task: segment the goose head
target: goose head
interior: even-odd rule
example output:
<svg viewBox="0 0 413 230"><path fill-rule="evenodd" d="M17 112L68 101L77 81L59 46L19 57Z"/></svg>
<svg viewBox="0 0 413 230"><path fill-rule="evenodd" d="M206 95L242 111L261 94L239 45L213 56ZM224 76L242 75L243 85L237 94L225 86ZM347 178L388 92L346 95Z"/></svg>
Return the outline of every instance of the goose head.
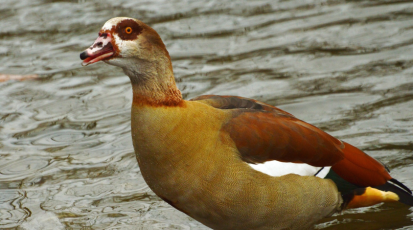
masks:
<svg viewBox="0 0 413 230"><path fill-rule="evenodd" d="M83 61L82 65L88 65L102 61L108 64L121 67L125 73L130 77L133 87L134 98L159 104L172 103L178 103L181 99L181 93L177 88L175 83L172 66L169 54L162 40L156 31L141 21L136 19L124 17L117 17L109 20L105 23L98 33L98 37L92 45L80 54L80 57Z"/></svg>
<svg viewBox="0 0 413 230"><path fill-rule="evenodd" d="M170 61L169 53L166 49L164 44L156 31L144 23L136 19L124 17L111 18L106 22L98 33L98 37L92 45L79 55L83 61L82 65L87 65L102 61L123 68L129 68L139 63L140 62L145 63L145 61L161 61L166 58Z"/></svg>

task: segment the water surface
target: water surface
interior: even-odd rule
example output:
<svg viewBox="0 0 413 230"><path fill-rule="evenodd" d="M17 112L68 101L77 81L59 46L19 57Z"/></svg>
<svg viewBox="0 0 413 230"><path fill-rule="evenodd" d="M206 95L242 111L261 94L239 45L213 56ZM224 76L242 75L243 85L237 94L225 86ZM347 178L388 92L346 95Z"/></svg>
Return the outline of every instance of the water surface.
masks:
<svg viewBox="0 0 413 230"><path fill-rule="evenodd" d="M39 74L38 80L0 82L0 229L208 229L197 222L169 206L152 193L142 178L134 156L130 133L131 86L127 77L117 68L102 63L81 68L78 54L93 43L101 26L109 19L116 16L126 16L140 19L158 31L170 52L178 85L187 99L203 94L235 95L253 98L279 107L360 148L384 163L391 169L393 176L413 189L413 2L396 0L358 1L344 0L240 1L221 0L211 1L158 0L140 1L0 0L0 74ZM413 209L401 204L388 204L348 211L323 220L316 227L320 229L413 229Z"/></svg>

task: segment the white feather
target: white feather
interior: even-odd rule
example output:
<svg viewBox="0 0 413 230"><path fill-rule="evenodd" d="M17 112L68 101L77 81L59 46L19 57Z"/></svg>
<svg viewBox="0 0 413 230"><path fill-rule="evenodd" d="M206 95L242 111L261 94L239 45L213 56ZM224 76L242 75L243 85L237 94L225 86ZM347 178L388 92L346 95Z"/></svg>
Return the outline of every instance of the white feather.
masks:
<svg viewBox="0 0 413 230"><path fill-rule="evenodd" d="M303 176L313 176L316 174L317 177L325 178L331 167L317 167L313 166L303 163L289 163L281 162L273 160L258 164L249 164L252 168L256 170L271 176L276 176L276 177L285 175L290 174L295 174Z"/></svg>
<svg viewBox="0 0 413 230"><path fill-rule="evenodd" d="M331 168L331 166L327 166L329 167L323 167L323 168L322 170L318 172L316 176L321 178L325 178L326 176L329 172Z"/></svg>

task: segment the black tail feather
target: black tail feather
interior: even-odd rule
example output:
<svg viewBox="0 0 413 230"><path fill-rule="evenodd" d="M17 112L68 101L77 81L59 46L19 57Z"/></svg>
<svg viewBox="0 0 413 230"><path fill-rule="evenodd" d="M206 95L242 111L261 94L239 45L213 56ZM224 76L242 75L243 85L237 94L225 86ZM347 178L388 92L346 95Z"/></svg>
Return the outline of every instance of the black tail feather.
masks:
<svg viewBox="0 0 413 230"><path fill-rule="evenodd" d="M389 180L393 183L386 182L386 184L378 186L373 187L383 191L390 191L395 193L399 196L400 200L399 201L410 206L413 206L413 198L411 190L408 188L403 184L395 179L393 179Z"/></svg>
<svg viewBox="0 0 413 230"><path fill-rule="evenodd" d="M391 182L397 185L402 188L407 192L410 194L412 194L412 191L406 186L397 180L393 178L389 180L391 181Z"/></svg>

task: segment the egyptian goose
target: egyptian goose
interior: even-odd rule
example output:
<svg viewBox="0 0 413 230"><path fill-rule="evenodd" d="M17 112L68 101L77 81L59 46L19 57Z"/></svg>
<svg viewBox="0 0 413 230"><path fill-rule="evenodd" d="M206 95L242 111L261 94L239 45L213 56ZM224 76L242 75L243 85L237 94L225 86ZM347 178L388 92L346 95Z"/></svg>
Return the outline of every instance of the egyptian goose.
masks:
<svg viewBox="0 0 413 230"><path fill-rule="evenodd" d="M412 206L413 200L410 189L391 177L383 165L357 148L338 139L278 108L255 100L232 96L201 96L188 101L183 99L180 91L176 86L169 53L157 32L139 20L128 18L113 18L105 23L93 45L79 55L85 65L103 61L109 64L121 67L130 78L133 89L133 99L131 115L132 135L136 157L142 174L149 187L161 198L174 207L213 229L310 229L320 219L347 208L353 208L373 205L382 202L399 201Z"/></svg>

